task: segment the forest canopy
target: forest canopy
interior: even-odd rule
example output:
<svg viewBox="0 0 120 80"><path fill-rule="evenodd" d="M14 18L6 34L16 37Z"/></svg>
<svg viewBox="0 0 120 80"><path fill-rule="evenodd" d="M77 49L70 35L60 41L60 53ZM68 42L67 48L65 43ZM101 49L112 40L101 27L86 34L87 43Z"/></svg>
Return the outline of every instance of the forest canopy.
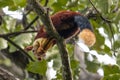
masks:
<svg viewBox="0 0 120 80"><path fill-rule="evenodd" d="M0 79L5 80L3 79L10 80L17 80L16 78L20 79L21 80L51 80L51 76L54 80L66 80L70 79L77 80L112 80L119 80L120 78L120 23L120 0L0 0L0 73L7 73L5 74L7 75L2 75L0 74ZM38 30L41 28L41 25L45 25L48 32L50 27L54 34L55 33L53 28L52 30L51 25L49 17L59 11L64 11L62 10L67 10L81 13L83 16L87 17L89 21L93 27L94 33L96 37L96 42L93 46L89 48L89 52L75 51L75 45L74 43L75 37L69 40L64 43L64 39L57 37L55 38L61 40L60 43L58 43L50 49L47 51L45 59L38 61L35 57L32 51L27 52L25 49L28 46L32 45L33 43ZM69 65L67 65L63 64L64 60L62 56L62 52L66 52L65 53L68 57L68 59ZM79 55L79 59L76 59L74 52L75 54L75 52L81 54ZM66 70L66 68L71 71L64 71L62 70ZM67 74L72 74L71 76L67 76ZM83 48L87 51L88 48ZM51 70L54 74L51 75ZM12 74L7 74L10 72ZM84 57L84 59L81 58Z"/></svg>

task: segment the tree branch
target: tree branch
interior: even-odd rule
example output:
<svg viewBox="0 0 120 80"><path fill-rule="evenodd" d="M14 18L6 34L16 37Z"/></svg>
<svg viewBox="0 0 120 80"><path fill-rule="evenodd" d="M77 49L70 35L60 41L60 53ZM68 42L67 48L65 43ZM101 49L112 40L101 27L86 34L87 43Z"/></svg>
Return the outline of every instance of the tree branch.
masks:
<svg viewBox="0 0 120 80"><path fill-rule="evenodd" d="M13 74L5 70L0 67L0 80L19 80L17 78L13 76Z"/></svg>
<svg viewBox="0 0 120 80"><path fill-rule="evenodd" d="M19 31L21 32L16 32L4 34L0 34L0 37L3 38L9 42L23 53L24 56L28 57L28 59L31 59L29 60L34 61L31 57L32 56L29 56L27 52L26 52L20 47L18 45L8 38L9 37L20 34L27 33L36 32L38 31Z"/></svg>
<svg viewBox="0 0 120 80"><path fill-rule="evenodd" d="M89 1L93 7L99 15L102 20L109 26L110 31L113 38L113 40L114 42L115 41L113 33L114 33L114 30L113 30L111 25L112 21L107 19L104 17L102 15L99 11L95 6L91 0L89 0ZM116 56L115 54L116 50L115 52L115 46L113 46L113 51L115 56ZM111 47L113 43L112 40L112 39L110 39L111 45Z"/></svg>
<svg viewBox="0 0 120 80"><path fill-rule="evenodd" d="M39 19L39 16L37 16L32 20L34 21L32 21L27 25L29 26L26 26L24 30L25 30L29 29L34 22Z"/></svg>
<svg viewBox="0 0 120 80"><path fill-rule="evenodd" d="M0 37L4 37L5 36L10 37L17 36L19 34L23 34L30 33L34 33L39 32L34 30L32 31L22 31L9 33L4 34L0 34Z"/></svg>
<svg viewBox="0 0 120 80"><path fill-rule="evenodd" d="M6 36L1 37L3 38L9 42L22 52L24 56L28 57L28 59L30 59L31 61L35 61L30 57L32 56L29 56L27 52L26 52L20 47L11 40Z"/></svg>
<svg viewBox="0 0 120 80"><path fill-rule="evenodd" d="M68 54L65 47L64 43L64 39L61 37L59 35L56 31L51 21L46 9L45 9L35 0L26 0L28 1L28 5L29 3L33 8L35 11L39 16L46 27L46 30L47 32L50 36L55 38L57 42L57 43L60 53L62 61L62 70L63 80L72 80L72 76L71 71L69 60Z"/></svg>
<svg viewBox="0 0 120 80"><path fill-rule="evenodd" d="M109 23L113 22L109 20L105 18L104 18L97 8L95 6L91 0L89 0L89 1L93 7L99 15L101 19L108 23Z"/></svg>
<svg viewBox="0 0 120 80"><path fill-rule="evenodd" d="M49 1L50 0L45 0L45 2L44 6L47 6Z"/></svg>

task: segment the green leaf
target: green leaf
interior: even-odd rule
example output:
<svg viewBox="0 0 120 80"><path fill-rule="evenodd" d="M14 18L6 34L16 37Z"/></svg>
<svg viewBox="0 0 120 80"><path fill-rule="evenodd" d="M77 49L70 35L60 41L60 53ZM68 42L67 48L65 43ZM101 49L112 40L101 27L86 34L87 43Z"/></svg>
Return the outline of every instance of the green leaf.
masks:
<svg viewBox="0 0 120 80"><path fill-rule="evenodd" d="M13 0L15 5L18 6L22 7L25 6L26 2L26 0Z"/></svg>
<svg viewBox="0 0 120 80"><path fill-rule="evenodd" d="M58 78L52 80L62 80L62 72L61 67L59 71L58 69L56 76Z"/></svg>
<svg viewBox="0 0 120 80"><path fill-rule="evenodd" d="M1 38L0 39L0 49L4 49L8 47L7 41Z"/></svg>
<svg viewBox="0 0 120 80"><path fill-rule="evenodd" d="M79 65L79 62L75 60L71 60L70 63L71 63L71 67L72 69L76 69Z"/></svg>
<svg viewBox="0 0 120 80"><path fill-rule="evenodd" d="M120 67L120 51L118 51L117 56L117 63Z"/></svg>
<svg viewBox="0 0 120 80"><path fill-rule="evenodd" d="M51 7L52 4L56 2L53 0L49 0L48 4L47 2L47 7ZM46 1L47 0L40 0L40 4L44 5Z"/></svg>
<svg viewBox="0 0 120 80"><path fill-rule="evenodd" d="M87 65L87 70L91 72L96 73L100 65L101 64L97 63L94 61L90 62L92 61L88 61L87 59L85 60Z"/></svg>
<svg viewBox="0 0 120 80"><path fill-rule="evenodd" d="M28 64L27 70L31 72L36 73L43 75L47 74L46 73L47 67L47 62L44 60L41 61L31 62Z"/></svg>
<svg viewBox="0 0 120 80"><path fill-rule="evenodd" d="M94 46L93 47L94 49L98 51L102 51L101 46L105 45L104 44L105 38L102 36L101 35L98 31L99 30L95 30L96 40L96 42Z"/></svg>
<svg viewBox="0 0 120 80"><path fill-rule="evenodd" d="M66 4L67 4L67 0L57 0L57 2L53 3L52 6L53 7L55 12L57 11L64 10L65 10Z"/></svg>
<svg viewBox="0 0 120 80"><path fill-rule="evenodd" d="M22 34L20 35L16 37L15 36L14 42L23 48L24 48L24 45L27 45L31 43L32 39L32 34Z"/></svg>
<svg viewBox="0 0 120 80"><path fill-rule="evenodd" d="M71 59L70 64L71 62L71 67L74 80L77 80L76 77L79 77L80 69L80 65L79 67L80 63L79 62L73 59Z"/></svg>
<svg viewBox="0 0 120 80"><path fill-rule="evenodd" d="M74 51L74 46L71 44L67 44L66 47L68 51L70 57L73 55Z"/></svg>
<svg viewBox="0 0 120 80"><path fill-rule="evenodd" d="M106 76L110 76L108 75L119 73L120 75L120 68L116 65L105 65L103 67L105 77Z"/></svg>
<svg viewBox="0 0 120 80"><path fill-rule="evenodd" d="M111 56L112 56L111 51L111 50L108 46L104 45L104 52Z"/></svg>
<svg viewBox="0 0 120 80"><path fill-rule="evenodd" d="M108 11L109 5L108 0L101 0L103 1L99 0L97 2L98 7L101 9L101 13L108 13Z"/></svg>
<svg viewBox="0 0 120 80"><path fill-rule="evenodd" d="M101 80L120 80L120 74L111 74L113 75L106 76Z"/></svg>
<svg viewBox="0 0 120 80"><path fill-rule="evenodd" d="M32 34L28 33L30 34L22 34L14 38L13 41L14 42L22 48L25 48L23 47L31 43L32 39ZM14 52L16 50L16 46L15 48L14 46L10 44L10 49L9 50L10 52Z"/></svg>
<svg viewBox="0 0 120 80"><path fill-rule="evenodd" d="M14 5L14 4L13 0L0 0L0 8L8 6Z"/></svg>
<svg viewBox="0 0 120 80"><path fill-rule="evenodd" d="M26 4L26 0L0 0L0 8L2 8L8 6L10 10L16 10L21 7L24 7Z"/></svg>
<svg viewBox="0 0 120 80"><path fill-rule="evenodd" d="M62 5L66 5L67 1L68 0L57 0L57 3Z"/></svg>
<svg viewBox="0 0 120 80"><path fill-rule="evenodd" d="M71 8L72 7L76 7L74 6L78 5L78 0L76 0L72 2L67 5L67 7Z"/></svg>
<svg viewBox="0 0 120 80"><path fill-rule="evenodd" d="M114 40L113 46L115 49L119 49L120 47L120 34L117 35L118 38L115 42Z"/></svg>

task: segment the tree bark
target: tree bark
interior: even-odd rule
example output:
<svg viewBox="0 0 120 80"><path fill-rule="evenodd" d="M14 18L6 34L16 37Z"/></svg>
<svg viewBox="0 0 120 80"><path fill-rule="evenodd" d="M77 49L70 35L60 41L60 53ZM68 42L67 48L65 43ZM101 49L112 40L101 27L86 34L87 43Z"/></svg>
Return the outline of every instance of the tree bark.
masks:
<svg viewBox="0 0 120 80"><path fill-rule="evenodd" d="M11 73L7 71L0 67L0 80L19 80L15 77L13 77L15 76Z"/></svg>
<svg viewBox="0 0 120 80"><path fill-rule="evenodd" d="M60 53L62 61L62 72L63 80L72 80L72 76L71 71L69 60L68 54L65 47L64 43L64 39L61 37L59 35L56 31L53 25L49 16L49 11L41 6L36 0L28 0L28 4L32 6L34 10L41 19L45 26L46 30L49 35L50 36L56 39L57 43Z"/></svg>

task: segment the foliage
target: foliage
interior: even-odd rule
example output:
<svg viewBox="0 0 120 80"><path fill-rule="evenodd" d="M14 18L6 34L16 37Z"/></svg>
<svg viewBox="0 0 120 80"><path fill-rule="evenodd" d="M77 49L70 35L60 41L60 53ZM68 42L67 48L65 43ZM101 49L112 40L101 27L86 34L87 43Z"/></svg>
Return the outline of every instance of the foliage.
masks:
<svg viewBox="0 0 120 80"><path fill-rule="evenodd" d="M100 13L94 12L96 11L90 13L93 15L90 15L89 20L93 26L96 37L97 40L95 45L91 48L91 50L95 50L99 55L104 55L106 54L112 57L115 55L116 65L115 65L100 63L95 55L92 55L93 60L91 61L90 62L88 58L87 60L88 55L84 56L86 57L86 61L87 69L91 72L97 73L97 70L102 67L102 68L104 72L103 80L119 80L120 78L120 68L119 70L120 64L120 15L119 17L120 11L120 1L118 0L92 0L94 5L99 12ZM21 21L24 19L20 20L5 14L7 13L2 14L1 12L3 8L8 7L9 10L12 11L17 11L21 14L26 14L27 22L28 23L29 23L35 18L36 14L32 12L28 13L30 9L31 8L27 5L27 1L25 0L0 0L0 17L1 15L3 20L1 25L0 26L0 35L19 31L23 31L23 30L25 27L23 22ZM58 11L63 10L67 10L78 11L82 13L83 14L89 13L90 9L93 8L93 7L89 1L90 0L48 0L48 5L47 5L52 11L51 10L51 15ZM40 62L36 61L34 58L35 62L30 62L27 67L26 70L30 71L31 72L40 74L45 76L45 75L47 68L47 61L54 60L53 62L53 66L54 68L57 72L57 79L61 79L61 66L58 66L62 64L61 63L60 56L57 48L55 45L55 47L48 51L47 56L48 54L47 59ZM10 37L11 40L23 49L28 45L32 44L32 43L34 39L34 33L30 33L28 34L18 34L20 35ZM74 57L73 51L74 53L74 48L73 44L67 44L67 49L69 53L70 57L70 61L73 74L75 80L79 76L80 68L79 66L80 64ZM17 49L16 47L4 38L0 36L0 48L1 50L6 48L9 47L9 51L12 52L16 51ZM27 30L36 30L39 25L41 22L42 21L38 20ZM45 4L46 0L39 0L39 2L43 5ZM106 35L101 34L101 33L99 30L101 27ZM110 42L110 44L108 43L106 43L106 41ZM106 20L110 21L112 22L107 22ZM101 17L101 16L105 18L104 19L102 18ZM23 9L24 7L24 11Z"/></svg>
<svg viewBox="0 0 120 80"><path fill-rule="evenodd" d="M47 64L45 60L44 60L40 62L39 61L33 62L32 62L28 65L27 70L32 72L37 73L44 75L46 74L47 66Z"/></svg>

